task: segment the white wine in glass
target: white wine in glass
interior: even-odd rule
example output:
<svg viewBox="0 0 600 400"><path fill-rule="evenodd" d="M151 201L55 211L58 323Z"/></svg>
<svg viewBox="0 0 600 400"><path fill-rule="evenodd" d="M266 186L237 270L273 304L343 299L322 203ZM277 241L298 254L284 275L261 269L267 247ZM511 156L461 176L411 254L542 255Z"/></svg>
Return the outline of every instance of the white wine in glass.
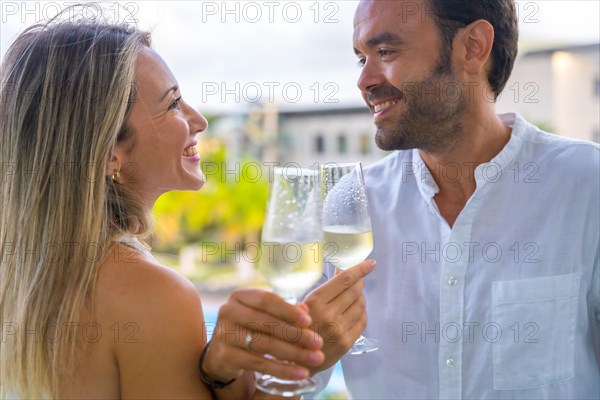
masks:
<svg viewBox="0 0 600 400"><path fill-rule="evenodd" d="M367 197L361 163L333 163L322 165L321 171L323 206L324 256L326 261L341 270L347 269L366 259L373 249L373 238ZM348 354L361 354L375 351L380 347L377 339L370 339L361 335L350 349Z"/></svg>
<svg viewBox="0 0 600 400"><path fill-rule="evenodd" d="M263 238L261 249L261 262L258 270L273 289L273 291L289 303L296 304L299 298L315 284L321 277L323 272L322 253L322 245L321 241L298 243L282 237L278 242L278 238Z"/></svg>
<svg viewBox="0 0 600 400"><path fill-rule="evenodd" d="M363 228L344 225L332 225L324 227L324 243L335 244L331 254L327 261L331 262L336 268L343 270L349 268L366 259L373 249L373 240L371 228L363 227Z"/></svg>
<svg viewBox="0 0 600 400"><path fill-rule="evenodd" d="M323 241L321 196L319 181L319 171L299 168L275 168L270 192L265 221L262 232L261 256L259 263L259 271L272 288L275 293L291 304L296 304L301 296L305 293L321 278L323 271L322 239ZM316 382L310 378L299 380L286 380L270 375L256 373L256 387L266 393L289 397L316 390Z"/></svg>

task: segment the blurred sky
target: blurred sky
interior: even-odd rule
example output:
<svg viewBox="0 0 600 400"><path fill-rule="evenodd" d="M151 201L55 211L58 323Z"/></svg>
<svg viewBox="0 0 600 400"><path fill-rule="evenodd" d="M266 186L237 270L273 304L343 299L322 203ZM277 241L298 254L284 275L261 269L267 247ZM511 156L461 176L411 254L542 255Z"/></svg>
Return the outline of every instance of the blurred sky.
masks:
<svg viewBox="0 0 600 400"><path fill-rule="evenodd" d="M352 20L357 0L319 1L311 0L289 1L189 1L170 1L104 2L105 13L113 19L136 22L140 28L153 32L154 47L169 64L180 84L184 98L202 112L214 112L246 109L249 103L264 102L275 99L281 109L363 104L355 85L359 72L352 48ZM541 0L543 1L517 1L522 42L521 52L530 46L599 43L600 39L600 0ZM54 15L58 9L66 7L70 1L0 1L0 58L21 29Z"/></svg>

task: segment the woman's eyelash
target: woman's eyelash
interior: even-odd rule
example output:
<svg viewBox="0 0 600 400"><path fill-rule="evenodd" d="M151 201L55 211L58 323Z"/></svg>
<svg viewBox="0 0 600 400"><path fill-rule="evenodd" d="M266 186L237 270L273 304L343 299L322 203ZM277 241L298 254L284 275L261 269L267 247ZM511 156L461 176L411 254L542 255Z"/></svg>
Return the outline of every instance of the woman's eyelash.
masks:
<svg viewBox="0 0 600 400"><path fill-rule="evenodd" d="M179 109L180 107L181 96L177 98L173 101L169 107L169 109Z"/></svg>

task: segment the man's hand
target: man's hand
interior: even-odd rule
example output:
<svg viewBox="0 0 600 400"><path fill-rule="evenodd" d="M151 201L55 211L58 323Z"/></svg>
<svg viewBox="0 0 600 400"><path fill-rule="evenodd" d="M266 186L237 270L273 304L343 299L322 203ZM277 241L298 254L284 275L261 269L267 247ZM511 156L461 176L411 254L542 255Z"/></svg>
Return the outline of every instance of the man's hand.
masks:
<svg viewBox="0 0 600 400"><path fill-rule="evenodd" d="M304 302L308 307L313 322L311 326L323 339L323 346L321 350L325 355L325 361L317 367L308 367L312 374L325 370L337 362L349 349L364 330L367 322L366 307L366 301L362 291L364 287L364 277L372 271L376 264L374 260L366 260L353 267L338 273L331 279L308 294Z"/></svg>

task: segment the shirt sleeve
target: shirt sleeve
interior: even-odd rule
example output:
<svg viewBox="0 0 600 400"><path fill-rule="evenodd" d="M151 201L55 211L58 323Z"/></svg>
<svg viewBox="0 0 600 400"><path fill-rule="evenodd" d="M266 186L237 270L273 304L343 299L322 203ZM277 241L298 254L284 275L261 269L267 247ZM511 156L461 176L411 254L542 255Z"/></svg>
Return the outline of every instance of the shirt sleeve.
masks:
<svg viewBox="0 0 600 400"><path fill-rule="evenodd" d="M600 243L598 249L597 249L593 268L592 279L592 290L591 288L592 296L592 306L594 315L599 328L600 328Z"/></svg>

